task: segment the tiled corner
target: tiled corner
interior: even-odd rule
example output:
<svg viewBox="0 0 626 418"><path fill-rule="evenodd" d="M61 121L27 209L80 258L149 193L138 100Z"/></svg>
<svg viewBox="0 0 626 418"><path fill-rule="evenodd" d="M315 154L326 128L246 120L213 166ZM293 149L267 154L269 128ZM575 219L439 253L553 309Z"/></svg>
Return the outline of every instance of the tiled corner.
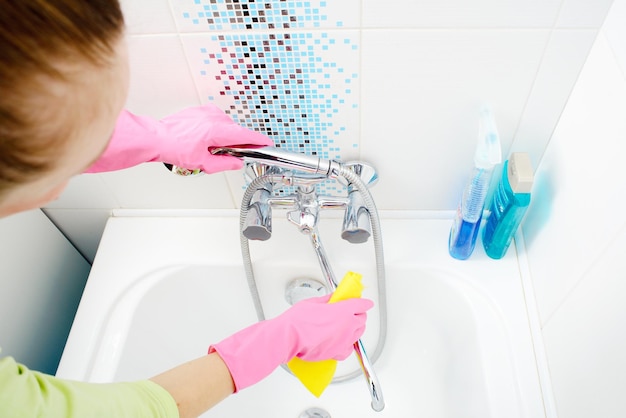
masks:
<svg viewBox="0 0 626 418"><path fill-rule="evenodd" d="M534 167L538 166L540 161L553 133L590 50L597 35L597 30L553 30L543 56L541 64L531 91L512 145L510 152L528 152Z"/></svg>
<svg viewBox="0 0 626 418"><path fill-rule="evenodd" d="M603 23L614 0L596 0L592 1L580 0L563 0L555 28L579 28L598 29Z"/></svg>
<svg viewBox="0 0 626 418"><path fill-rule="evenodd" d="M622 332L626 317L624 302L626 295L626 282L622 273L626 270L626 228L622 228L610 246L584 275L581 281L569 294L567 299L543 328L543 337L547 353L553 390L555 395L559 416L575 418L598 417L622 417L626 408L623 398L624 383L623 372L625 367L624 356L626 349L626 333Z"/></svg>
<svg viewBox="0 0 626 418"><path fill-rule="evenodd" d="M360 23L360 0L329 1L325 0L298 0L266 1L262 2L231 0L218 1L214 0L170 0L175 19L180 32L215 32L249 30L259 31L272 30L328 29L339 28L357 28Z"/></svg>
<svg viewBox="0 0 626 418"><path fill-rule="evenodd" d="M626 77L626 25L623 24L626 22L626 0L614 0L613 4L602 28L602 31L607 38L625 77Z"/></svg>
<svg viewBox="0 0 626 418"><path fill-rule="evenodd" d="M535 176L532 200L523 227L529 262L541 320L547 321L603 251L624 223L620 213L626 188L623 178L623 157L626 153L626 119L626 83L605 38L599 35L591 51Z"/></svg>
<svg viewBox="0 0 626 418"><path fill-rule="evenodd" d="M484 103L492 107L498 127L504 152L508 151L541 62L542 53L549 38L549 30L461 30L449 31L407 30L385 31L367 30L363 32L361 111L361 158L374 164L380 172L380 182L373 191L383 209L429 210L455 209L472 164L477 139L479 109Z"/></svg>
<svg viewBox="0 0 626 418"><path fill-rule="evenodd" d="M178 35L166 35L137 35L128 37L130 66L130 87L126 107L134 113L160 118L180 110L186 107L195 106L200 104L194 82L191 76L184 51Z"/></svg>
<svg viewBox="0 0 626 418"><path fill-rule="evenodd" d="M176 33L176 26L173 18L168 0L120 0L125 20L127 33L132 34L153 34Z"/></svg>
<svg viewBox="0 0 626 418"><path fill-rule="evenodd" d="M61 231L66 238L79 250L81 254L90 264L93 263L98 246L107 221L111 215L111 209L60 209L50 208L43 211Z"/></svg>
<svg viewBox="0 0 626 418"><path fill-rule="evenodd" d="M552 27L559 13L561 0L529 0L525 1L511 0L419 0L363 0L363 28L470 28L548 28Z"/></svg>

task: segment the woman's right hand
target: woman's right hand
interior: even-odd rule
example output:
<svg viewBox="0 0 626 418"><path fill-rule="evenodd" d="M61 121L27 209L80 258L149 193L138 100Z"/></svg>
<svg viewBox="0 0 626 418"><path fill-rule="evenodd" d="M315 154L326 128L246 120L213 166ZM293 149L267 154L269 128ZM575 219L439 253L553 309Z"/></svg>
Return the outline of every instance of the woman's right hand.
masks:
<svg viewBox="0 0 626 418"><path fill-rule="evenodd" d="M304 300L296 304L276 318L259 322L229 337L217 344L211 346L209 352L217 352L229 369L237 391L249 386L261 380L271 373L278 366L296 357L309 361L317 361L331 359L342 360L348 357L352 351L353 344L358 340L365 330L367 316L366 312L373 307L373 302L367 299L355 298L328 304L329 296Z"/></svg>

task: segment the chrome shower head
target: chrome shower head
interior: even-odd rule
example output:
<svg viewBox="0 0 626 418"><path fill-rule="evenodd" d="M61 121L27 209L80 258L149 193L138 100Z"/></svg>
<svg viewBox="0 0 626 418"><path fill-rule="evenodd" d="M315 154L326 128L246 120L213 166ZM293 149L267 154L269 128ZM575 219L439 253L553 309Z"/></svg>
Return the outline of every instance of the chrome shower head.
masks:
<svg viewBox="0 0 626 418"><path fill-rule="evenodd" d="M341 164L335 161L323 159L316 156L307 155L270 146L241 145L230 147L213 147L209 148L209 152L214 155L227 155L243 159L247 161L252 161L277 166L284 168L317 174L322 174L328 177L337 177L341 168Z"/></svg>

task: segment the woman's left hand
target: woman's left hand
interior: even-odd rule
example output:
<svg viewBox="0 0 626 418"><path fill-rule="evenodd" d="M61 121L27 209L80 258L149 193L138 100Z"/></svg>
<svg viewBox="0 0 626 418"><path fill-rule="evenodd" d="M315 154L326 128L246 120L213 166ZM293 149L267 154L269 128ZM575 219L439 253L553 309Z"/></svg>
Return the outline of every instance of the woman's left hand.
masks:
<svg viewBox="0 0 626 418"><path fill-rule="evenodd" d="M114 133L104 153L86 172L99 172L123 169L145 162L163 162L189 169L200 169L206 173L240 169L243 165L242 160L229 156L215 156L207 150L211 147L243 145L273 145L273 141L267 136L239 125L215 105L209 104L201 106L188 108L159 120L136 115L124 110L118 118Z"/></svg>

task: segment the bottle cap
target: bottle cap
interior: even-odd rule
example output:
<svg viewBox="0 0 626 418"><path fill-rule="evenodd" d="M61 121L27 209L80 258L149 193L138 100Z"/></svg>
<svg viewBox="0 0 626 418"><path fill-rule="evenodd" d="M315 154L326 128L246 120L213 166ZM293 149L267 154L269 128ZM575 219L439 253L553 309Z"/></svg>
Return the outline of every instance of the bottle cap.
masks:
<svg viewBox="0 0 626 418"><path fill-rule="evenodd" d="M534 179L534 175L532 166L529 155L527 153L519 152L510 154L508 165L507 174L510 185L514 193L530 193L531 191Z"/></svg>

